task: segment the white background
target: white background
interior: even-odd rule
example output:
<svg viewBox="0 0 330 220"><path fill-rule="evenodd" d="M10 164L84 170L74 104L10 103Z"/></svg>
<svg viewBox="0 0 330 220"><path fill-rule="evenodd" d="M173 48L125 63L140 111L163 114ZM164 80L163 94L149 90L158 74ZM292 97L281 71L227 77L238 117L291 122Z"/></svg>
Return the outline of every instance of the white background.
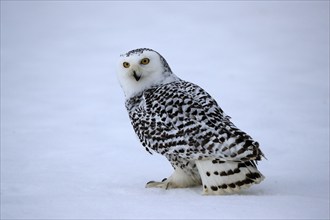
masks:
<svg viewBox="0 0 330 220"><path fill-rule="evenodd" d="M171 1L152 2L114 1L1 1L1 219L58 219L163 218L213 219L248 218L256 219L329 218L329 1L211 1L207 2ZM259 162L259 169L266 177L265 181L238 195L222 196L201 196L201 188L164 190L144 188L146 181L159 180L172 174L172 168L165 158L158 155L149 155L138 141L130 124L124 104L124 96L115 74L117 60L120 54L140 47L149 47L162 54L179 77L198 84L211 94L236 125L260 142L261 148L268 159Z"/></svg>

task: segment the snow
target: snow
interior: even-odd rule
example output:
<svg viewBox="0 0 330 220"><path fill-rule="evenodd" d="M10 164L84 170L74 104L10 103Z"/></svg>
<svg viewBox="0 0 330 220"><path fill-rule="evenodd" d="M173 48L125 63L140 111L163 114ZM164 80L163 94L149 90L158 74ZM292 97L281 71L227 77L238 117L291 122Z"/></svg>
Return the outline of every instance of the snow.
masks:
<svg viewBox="0 0 330 220"><path fill-rule="evenodd" d="M1 219L172 219L329 219L329 1L162 1L158 2L148 1L1 1ZM175 73L181 78L198 84L212 95L237 126L258 140L267 158L259 163L259 169L266 177L265 181L238 195L222 196L201 196L201 187L169 190L144 188L146 181L160 180L172 173L171 165L160 155L149 155L139 143L130 124L124 105L124 96L115 75L116 63L121 53L140 47L154 48L165 57Z"/></svg>

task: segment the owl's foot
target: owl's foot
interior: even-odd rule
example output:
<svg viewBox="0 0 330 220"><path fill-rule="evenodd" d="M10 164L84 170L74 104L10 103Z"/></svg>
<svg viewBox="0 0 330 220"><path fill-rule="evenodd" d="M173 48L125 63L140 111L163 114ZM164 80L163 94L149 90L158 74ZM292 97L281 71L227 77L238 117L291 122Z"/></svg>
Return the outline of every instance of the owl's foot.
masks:
<svg viewBox="0 0 330 220"><path fill-rule="evenodd" d="M167 178L165 178L160 182L154 181L150 181L146 184L146 188L163 188L168 189L170 185L169 181L167 181Z"/></svg>
<svg viewBox="0 0 330 220"><path fill-rule="evenodd" d="M166 189L173 188L184 188L199 185L201 184L201 181L199 180L194 179L190 176L185 173L181 168L176 168L174 173L168 178L163 179L161 182L151 181L150 181L146 184L146 188L162 188Z"/></svg>

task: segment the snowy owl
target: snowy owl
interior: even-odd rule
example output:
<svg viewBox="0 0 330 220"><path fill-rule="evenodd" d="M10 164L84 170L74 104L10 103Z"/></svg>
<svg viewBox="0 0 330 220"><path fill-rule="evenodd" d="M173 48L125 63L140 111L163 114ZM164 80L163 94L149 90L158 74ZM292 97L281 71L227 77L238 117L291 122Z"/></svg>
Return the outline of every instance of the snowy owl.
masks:
<svg viewBox="0 0 330 220"><path fill-rule="evenodd" d="M176 188L183 188L202 185L204 195L236 193L262 181L264 177L257 169L256 162L265 157L259 148L259 144L247 134L239 129L230 121L230 117L226 115L216 102L205 90L194 84L183 80L174 74L164 57L154 50L146 48L132 50L121 55L117 73L119 81L126 98L125 105L127 109L131 123L141 143L149 153L156 152L166 157L175 170L172 175L159 182L151 181L147 183L145 187Z"/></svg>

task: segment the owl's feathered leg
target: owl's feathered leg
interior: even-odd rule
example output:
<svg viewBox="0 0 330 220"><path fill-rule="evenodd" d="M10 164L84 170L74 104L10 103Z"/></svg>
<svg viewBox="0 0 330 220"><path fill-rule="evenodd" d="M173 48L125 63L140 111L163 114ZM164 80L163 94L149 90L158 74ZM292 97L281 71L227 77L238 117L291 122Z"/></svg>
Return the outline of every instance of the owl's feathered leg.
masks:
<svg viewBox="0 0 330 220"><path fill-rule="evenodd" d="M260 183L265 177L259 172L254 162L252 161L241 162L229 161L221 161L217 159L212 160L197 160L196 163L200 175L202 180L203 190L203 195L214 195L236 193L243 189L248 189L251 185Z"/></svg>
<svg viewBox="0 0 330 220"><path fill-rule="evenodd" d="M193 178L193 177L185 173L180 167L176 168L174 172L169 178L165 179L164 178L162 182L151 181L146 184L146 188L162 188L166 189L173 188L183 188L200 185L201 183L200 179Z"/></svg>

